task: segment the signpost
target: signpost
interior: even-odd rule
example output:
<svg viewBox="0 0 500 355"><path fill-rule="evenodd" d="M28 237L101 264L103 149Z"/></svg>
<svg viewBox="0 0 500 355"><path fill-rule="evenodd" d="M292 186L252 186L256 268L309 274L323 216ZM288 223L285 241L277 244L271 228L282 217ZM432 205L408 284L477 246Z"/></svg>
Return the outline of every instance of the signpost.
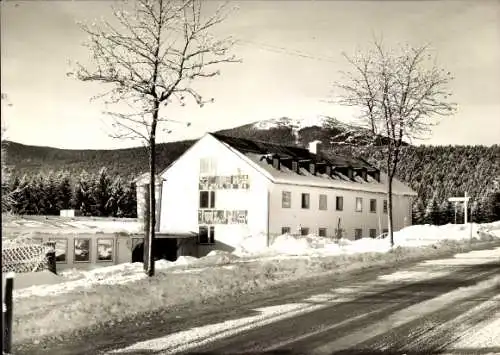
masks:
<svg viewBox="0 0 500 355"><path fill-rule="evenodd" d="M466 191L464 197L452 197L448 198L448 201L451 202L455 202L455 210L456 208L456 203L459 202L463 202L464 204L464 224L467 224L468 218L468 210L467 208L468 202L470 198L467 193Z"/></svg>
<svg viewBox="0 0 500 355"><path fill-rule="evenodd" d="M2 330L3 336L2 347L3 353L7 354L11 352L12 338L13 314L13 285L15 274L12 272L8 272L5 277L6 282L5 289L5 294L3 298L3 315Z"/></svg>
<svg viewBox="0 0 500 355"><path fill-rule="evenodd" d="M448 198L449 203L450 202L455 202L455 217L456 215L456 209L457 203L461 202L464 203L464 224L468 224L468 202L470 199L470 195L469 197L466 191L464 197L452 197ZM471 223L470 233L470 237L472 240L472 225ZM455 219L456 221L456 216Z"/></svg>

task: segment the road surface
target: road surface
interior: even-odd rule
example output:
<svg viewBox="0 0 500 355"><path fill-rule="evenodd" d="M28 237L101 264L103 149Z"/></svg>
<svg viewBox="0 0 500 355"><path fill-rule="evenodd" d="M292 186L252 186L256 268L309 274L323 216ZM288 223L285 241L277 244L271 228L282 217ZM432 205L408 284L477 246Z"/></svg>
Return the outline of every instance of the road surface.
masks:
<svg viewBox="0 0 500 355"><path fill-rule="evenodd" d="M235 354L296 354L319 355L348 354L500 354L500 248L492 252L474 253L447 260L435 260L366 280L360 280L340 287L333 282L315 295L305 291L302 298L297 293L291 300L284 297L248 310L248 314L244 316L227 316L216 323L207 324L112 351L107 354Z"/></svg>
<svg viewBox="0 0 500 355"><path fill-rule="evenodd" d="M320 278L232 301L225 300L219 304L205 306L191 312L187 308L152 315L146 319L129 324L119 324L54 346L25 349L15 354L107 354L282 354L332 355L337 354L396 354L403 355L446 354L500 354L500 248L484 251L475 251L452 258L409 264L404 267L368 270L353 274L328 278Z"/></svg>

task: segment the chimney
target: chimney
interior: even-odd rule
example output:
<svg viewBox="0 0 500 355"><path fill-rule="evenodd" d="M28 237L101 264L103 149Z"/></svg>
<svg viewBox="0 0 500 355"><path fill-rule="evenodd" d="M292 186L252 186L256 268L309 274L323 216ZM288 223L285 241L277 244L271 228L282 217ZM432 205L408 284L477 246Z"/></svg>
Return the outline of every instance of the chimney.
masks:
<svg viewBox="0 0 500 355"><path fill-rule="evenodd" d="M361 176L364 181L368 181L367 176L367 170L363 168L361 171Z"/></svg>
<svg viewBox="0 0 500 355"><path fill-rule="evenodd" d="M272 164L275 169L280 170L280 159L278 155L274 155L272 158Z"/></svg>
<svg viewBox="0 0 500 355"><path fill-rule="evenodd" d="M296 173L299 173L299 162L295 160L293 161L292 162L292 171Z"/></svg>
<svg viewBox="0 0 500 355"><path fill-rule="evenodd" d="M321 141L317 140L313 141L308 144L308 149L310 153L315 155L319 153L321 148Z"/></svg>
<svg viewBox="0 0 500 355"><path fill-rule="evenodd" d="M380 173L377 169L377 171L375 171L373 175L374 179L378 182L380 182Z"/></svg>
<svg viewBox="0 0 500 355"><path fill-rule="evenodd" d="M348 167L347 170L347 174L348 178L352 180L354 176L354 172L352 168L353 167Z"/></svg>
<svg viewBox="0 0 500 355"><path fill-rule="evenodd" d="M312 175L316 175L316 164L314 162L310 162L312 163L309 163L309 171Z"/></svg>
<svg viewBox="0 0 500 355"><path fill-rule="evenodd" d="M332 169L331 165L326 165L326 170L325 168L326 172L325 170L326 176L327 174L330 178L332 175Z"/></svg>

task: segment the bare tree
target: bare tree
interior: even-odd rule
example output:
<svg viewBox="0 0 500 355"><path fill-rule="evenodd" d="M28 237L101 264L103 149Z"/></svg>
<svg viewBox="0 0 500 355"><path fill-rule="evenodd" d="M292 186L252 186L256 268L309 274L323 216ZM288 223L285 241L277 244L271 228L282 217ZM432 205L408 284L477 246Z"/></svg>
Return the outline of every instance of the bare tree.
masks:
<svg viewBox="0 0 500 355"><path fill-rule="evenodd" d="M138 0L134 5L133 11L129 13L124 6L120 9L113 8L113 19L90 25L82 24L82 28L90 37L86 44L92 56L94 67L90 68L77 63L76 71L70 74L83 81L100 82L110 87L109 91L95 97L103 100L108 105L118 104L127 106L127 112L114 110L105 112L114 119L113 126L116 132L111 136L122 139L141 139L149 150L149 213L148 232L145 239L145 272L150 276L154 276L154 261L152 247L155 236L155 176L156 172L155 159L155 146L159 125L168 122L173 123L180 122L164 117L161 111L175 102L184 106L189 98L201 107L207 102L213 102L213 98L207 100L192 86L193 80L213 77L219 75L218 65L224 63L239 62L236 58L228 54L233 42L230 38L216 39L209 33L213 28L223 22L228 13L226 4L220 7L210 15L203 13L201 0ZM170 133L170 129L162 128L165 132Z"/></svg>
<svg viewBox="0 0 500 355"><path fill-rule="evenodd" d="M393 234L393 214L392 193L393 183L405 142L426 138L433 127L439 122L438 117L453 115L456 109L455 104L448 101L451 95L447 88L453 78L450 72L438 67L427 46L415 47L403 46L395 50L386 50L380 41L374 41L374 48L365 52L359 52L352 56L344 55L351 67L350 71L342 72L344 78L333 86L338 92L333 102L347 106L359 108L359 131L368 131L372 134L362 139L355 140L355 144L366 147L380 145L380 137L384 137L385 162L383 168L387 172L388 220L391 247L394 245Z"/></svg>

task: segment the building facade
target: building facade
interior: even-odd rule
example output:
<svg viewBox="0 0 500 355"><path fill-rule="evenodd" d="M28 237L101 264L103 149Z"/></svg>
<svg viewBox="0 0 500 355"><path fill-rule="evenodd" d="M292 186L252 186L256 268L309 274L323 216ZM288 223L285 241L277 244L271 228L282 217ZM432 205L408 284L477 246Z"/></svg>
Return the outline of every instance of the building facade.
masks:
<svg viewBox="0 0 500 355"><path fill-rule="evenodd" d="M341 236L350 239L376 236L387 230L386 175L364 161L325 153L318 149L317 141L312 143L309 149L259 142L216 134L207 134L160 174L162 182L158 225L160 233L194 233L198 235L196 255L202 256L214 249L231 251L245 239L252 236L265 235L268 243L276 236L286 233L297 234L314 234L333 238ZM412 198L417 194L400 181L393 181L394 229L398 230L411 224L411 212Z"/></svg>

